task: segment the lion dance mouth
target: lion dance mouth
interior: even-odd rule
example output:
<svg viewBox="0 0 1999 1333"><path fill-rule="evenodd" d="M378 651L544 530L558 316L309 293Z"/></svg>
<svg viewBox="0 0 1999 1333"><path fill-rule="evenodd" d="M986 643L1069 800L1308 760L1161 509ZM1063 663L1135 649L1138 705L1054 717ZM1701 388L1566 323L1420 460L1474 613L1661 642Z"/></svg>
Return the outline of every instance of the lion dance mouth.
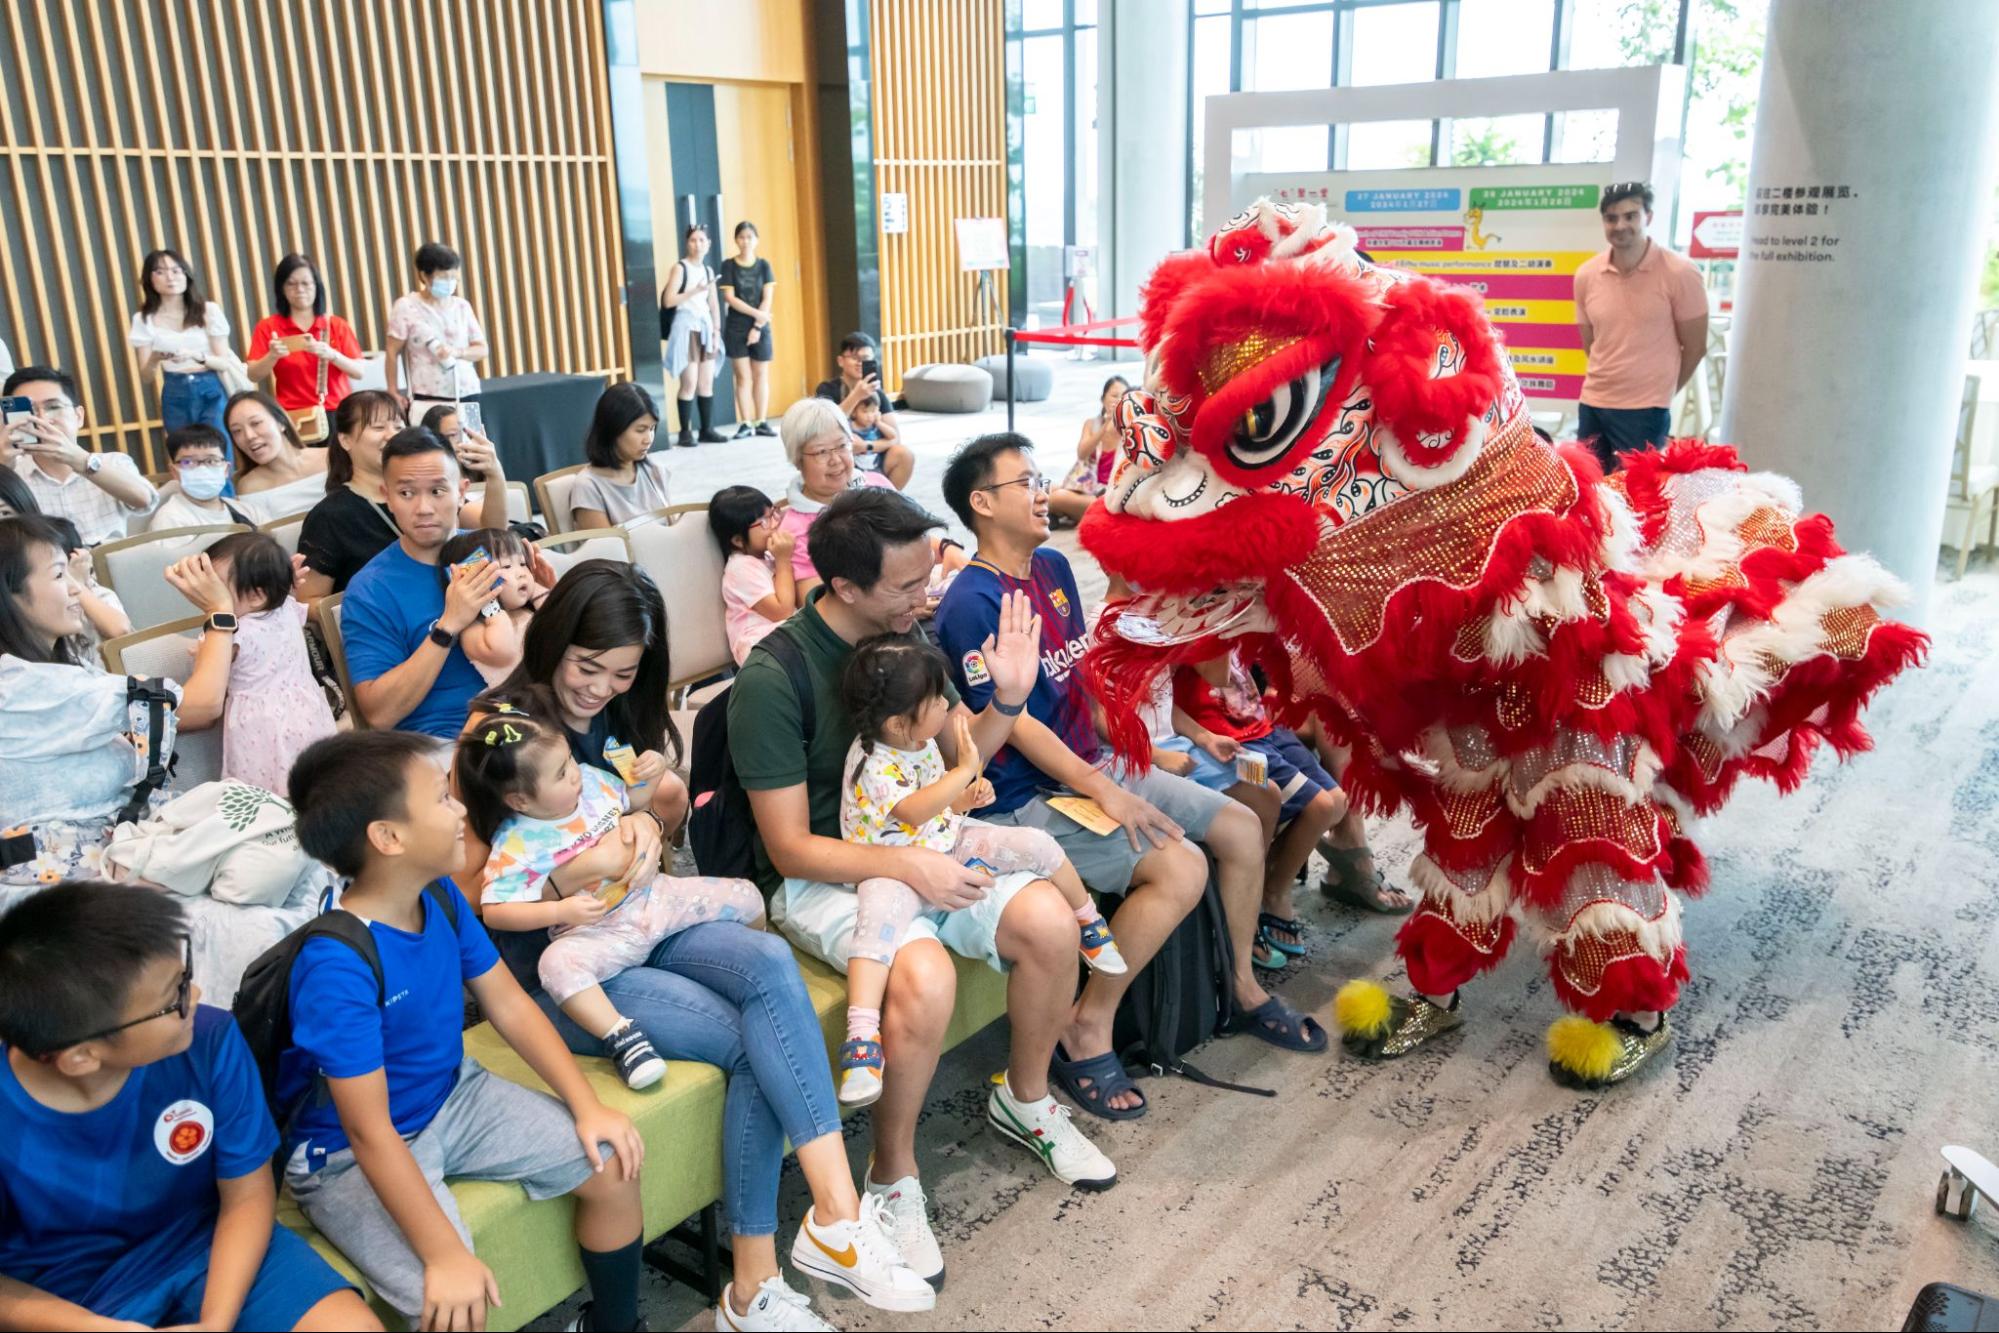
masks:
<svg viewBox="0 0 1999 1333"><path fill-rule="evenodd" d="M1234 651L1263 668L1284 725L1314 719L1353 756L1342 782L1362 810L1411 809L1425 844L1411 871L1422 900L1397 940L1415 989L1444 996L1502 960L1520 929L1537 937L1562 1003L1592 1019L1671 1008L1687 975L1678 896L1699 894L1709 875L1691 834L1746 774L1795 788L1822 742L1844 757L1869 746L1858 715L1873 692L1924 655L1927 639L1886 616L1903 591L1872 559L1846 554L1785 478L1750 473L1730 449L1692 440L1631 457L1607 480L1586 448L1543 443L1473 298L1359 260L1348 232L1314 208L1260 204L1197 251L1162 264L1144 293L1148 380L1119 410L1119 453L1105 497L1081 525L1083 545L1137 591L1102 615L1084 668L1117 750L1142 766L1151 752L1144 712L1170 669Z"/></svg>

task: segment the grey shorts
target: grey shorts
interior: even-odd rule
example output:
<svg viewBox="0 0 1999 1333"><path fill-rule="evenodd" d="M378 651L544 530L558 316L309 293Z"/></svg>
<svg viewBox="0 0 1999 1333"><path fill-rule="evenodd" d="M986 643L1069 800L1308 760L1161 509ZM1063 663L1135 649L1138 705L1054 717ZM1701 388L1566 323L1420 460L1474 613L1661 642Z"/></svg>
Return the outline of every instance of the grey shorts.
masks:
<svg viewBox="0 0 1999 1333"><path fill-rule="evenodd" d="M1154 848L1144 837L1136 850L1123 830L1107 835L1095 834L1048 805L1045 796L1039 794L1008 814L996 815L981 810L978 817L992 823L1043 829L1054 837L1086 885L1095 892L1117 896L1126 893L1139 860ZM1188 840L1203 842L1217 813L1229 805L1231 798L1154 766L1141 778L1120 770L1111 771L1121 787L1151 803L1183 829Z"/></svg>
<svg viewBox="0 0 1999 1333"><path fill-rule="evenodd" d="M458 1082L429 1124L406 1141L436 1200L469 1250L473 1241L445 1184L446 1178L519 1182L531 1200L544 1200L570 1193L593 1175L568 1109L557 1099L500 1078L468 1057L460 1067ZM412 1320L422 1311L424 1266L360 1169L350 1148L329 1155L319 1170L309 1172L294 1164L285 1177L300 1208L311 1224L351 1261L385 1302Z"/></svg>

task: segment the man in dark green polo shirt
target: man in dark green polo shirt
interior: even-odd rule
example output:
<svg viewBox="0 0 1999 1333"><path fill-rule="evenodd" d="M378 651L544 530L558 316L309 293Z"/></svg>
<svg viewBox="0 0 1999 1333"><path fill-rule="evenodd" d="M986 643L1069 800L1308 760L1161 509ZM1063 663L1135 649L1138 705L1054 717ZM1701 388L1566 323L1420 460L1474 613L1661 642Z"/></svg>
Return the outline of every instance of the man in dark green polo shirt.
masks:
<svg viewBox="0 0 1999 1333"><path fill-rule="evenodd" d="M1007 1078L991 1092L988 1114L1005 1135L1032 1148L1054 1174L1069 1183L1100 1190L1115 1182L1115 1167L1073 1125L1046 1087L1049 1063L1076 989L1076 919L1053 884L1024 873L993 876L923 847L862 846L840 838L841 769L855 733L840 697L840 674L855 644L880 633L911 633L925 602L931 563L928 532L943 523L894 491L871 489L845 492L822 511L812 528L813 559L825 583L806 607L773 632L798 646L813 685L814 730L808 749L791 680L766 643L752 650L729 693L731 757L755 812L758 878L770 895L772 919L798 947L844 970L858 904L852 884L876 876L908 883L934 909L917 918L892 964L882 1026L889 1059L881 1098L872 1111L876 1153L867 1188L887 1201L906 1263L934 1283L944 1271L916 1178L915 1127L953 1008L956 975L945 948L1006 971L1012 1036ZM1038 676L1040 625L1025 597L1009 597L983 654L995 688L986 709L969 720L982 755L1004 743ZM956 762L950 725L937 740L948 761Z"/></svg>

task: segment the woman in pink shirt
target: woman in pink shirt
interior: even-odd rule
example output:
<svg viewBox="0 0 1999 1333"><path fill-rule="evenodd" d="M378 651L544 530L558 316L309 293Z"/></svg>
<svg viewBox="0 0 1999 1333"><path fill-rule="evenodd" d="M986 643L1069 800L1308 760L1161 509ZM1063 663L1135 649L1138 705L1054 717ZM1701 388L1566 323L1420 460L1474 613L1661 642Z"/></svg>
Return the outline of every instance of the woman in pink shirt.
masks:
<svg viewBox="0 0 1999 1333"><path fill-rule="evenodd" d="M821 582L809 555L809 528L819 512L845 489L860 487L895 487L884 475L856 470L848 420L834 403L817 397L802 399L792 405L783 416L779 430L781 442L796 473L787 490L787 507L779 527L794 538L791 560L800 605Z"/></svg>

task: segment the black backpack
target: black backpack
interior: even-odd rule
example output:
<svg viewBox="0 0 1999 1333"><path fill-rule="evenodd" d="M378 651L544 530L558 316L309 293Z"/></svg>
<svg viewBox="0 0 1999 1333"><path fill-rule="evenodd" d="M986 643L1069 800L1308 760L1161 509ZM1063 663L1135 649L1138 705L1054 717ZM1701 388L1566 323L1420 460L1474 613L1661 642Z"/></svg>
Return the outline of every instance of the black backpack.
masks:
<svg viewBox="0 0 1999 1333"><path fill-rule="evenodd" d="M1135 975L1114 1016L1113 1046L1128 1069L1139 1074L1176 1074L1207 1086L1271 1097L1275 1091L1225 1081L1209 1076L1184 1059L1184 1054L1208 1040L1240 1013L1233 996L1234 953L1210 855L1208 880L1201 900L1168 937L1152 960ZM1116 904L1106 903L1107 918Z"/></svg>
<svg viewBox="0 0 1999 1333"><path fill-rule="evenodd" d="M278 1106L278 1085L281 1058L292 1045L293 1026L290 1005L290 978L301 949L314 937L328 937L340 941L366 961L376 980L378 1008L386 1004L385 983L378 947L365 921L350 912L333 907L308 920L253 960L245 970L232 1005L233 1014L257 1064L266 1100L282 1130L288 1125L297 1107ZM458 926L457 899L441 882L432 882L424 892L442 909L454 932Z"/></svg>
<svg viewBox="0 0 1999 1333"><path fill-rule="evenodd" d="M755 824L749 798L736 773L729 743L728 709L730 690L725 690L701 706L693 725L689 764L691 809L687 839L699 872L704 876L753 879ZM801 650L781 629L766 636L759 644L785 669L799 706L804 749L810 751L816 724L813 684Z"/></svg>

